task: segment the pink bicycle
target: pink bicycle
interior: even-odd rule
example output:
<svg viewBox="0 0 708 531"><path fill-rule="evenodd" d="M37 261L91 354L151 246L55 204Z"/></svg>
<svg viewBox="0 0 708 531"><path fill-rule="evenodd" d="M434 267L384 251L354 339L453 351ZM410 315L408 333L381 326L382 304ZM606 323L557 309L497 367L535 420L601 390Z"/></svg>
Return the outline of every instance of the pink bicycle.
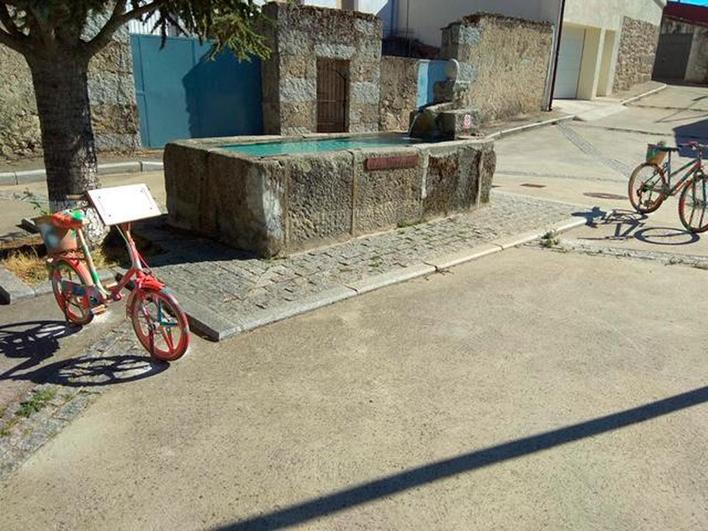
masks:
<svg viewBox="0 0 708 531"><path fill-rule="evenodd" d="M115 284L103 286L95 267L84 234L84 216L81 210L68 210L38 219L37 223L48 250L48 266L54 295L68 322L84 326L91 322L96 314L103 313L110 302L121 300L123 288L132 287L126 306L126 314L130 319L137 338L154 359L162 361L174 361L183 356L188 349L190 338L187 316L172 293L151 271L139 252L131 234L131 222L126 222L115 225L126 244L131 263L129 270Z"/></svg>

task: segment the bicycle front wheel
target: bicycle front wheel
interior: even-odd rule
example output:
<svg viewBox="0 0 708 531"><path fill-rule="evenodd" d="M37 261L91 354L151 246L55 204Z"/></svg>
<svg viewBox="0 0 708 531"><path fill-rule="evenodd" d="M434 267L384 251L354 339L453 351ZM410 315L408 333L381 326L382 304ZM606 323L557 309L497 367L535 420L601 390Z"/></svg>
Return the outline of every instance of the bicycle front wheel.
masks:
<svg viewBox="0 0 708 531"><path fill-rule="evenodd" d="M643 163L636 168L630 177L628 195L633 208L638 212L644 214L650 213L656 211L661 205L666 198L664 191L664 172L658 165L650 163Z"/></svg>
<svg viewBox="0 0 708 531"><path fill-rule="evenodd" d="M136 288L140 290L136 293L130 309L133 328L140 342L153 358L162 361L175 361L184 355L189 345L189 327L186 315L172 295L164 290L141 289Z"/></svg>
<svg viewBox="0 0 708 531"><path fill-rule="evenodd" d="M52 264L50 272L53 292L56 300L60 308L69 322L79 325L85 325L91 322L93 317L87 292L88 288L92 283L89 272L82 262L60 258Z"/></svg>
<svg viewBox="0 0 708 531"><path fill-rule="evenodd" d="M708 202L708 177L703 174L697 174L687 186L682 191L679 201L679 216L684 227L691 233L700 233L708 230L708 215L706 211Z"/></svg>

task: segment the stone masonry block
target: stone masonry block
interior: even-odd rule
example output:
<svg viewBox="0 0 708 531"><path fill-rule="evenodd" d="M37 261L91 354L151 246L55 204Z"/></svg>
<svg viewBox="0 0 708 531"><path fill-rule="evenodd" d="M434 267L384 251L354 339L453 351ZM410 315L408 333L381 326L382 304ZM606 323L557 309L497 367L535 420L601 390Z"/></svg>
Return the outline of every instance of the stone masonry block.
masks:
<svg viewBox="0 0 708 531"><path fill-rule="evenodd" d="M345 238L351 233L352 207L353 155L348 152L330 152L296 157L288 160L290 171L290 181L288 187L287 210L287 239L289 248L295 248L314 245L320 242L334 241Z"/></svg>
<svg viewBox="0 0 708 531"><path fill-rule="evenodd" d="M362 234L394 227L400 224L408 224L417 222L422 218L421 199L423 170L420 164L412 168L377 170L366 170L365 159L407 156L416 156L422 159L422 155L415 148L387 152L379 149L371 151L357 151L354 156L355 180L354 195L355 199L354 226L354 234Z"/></svg>

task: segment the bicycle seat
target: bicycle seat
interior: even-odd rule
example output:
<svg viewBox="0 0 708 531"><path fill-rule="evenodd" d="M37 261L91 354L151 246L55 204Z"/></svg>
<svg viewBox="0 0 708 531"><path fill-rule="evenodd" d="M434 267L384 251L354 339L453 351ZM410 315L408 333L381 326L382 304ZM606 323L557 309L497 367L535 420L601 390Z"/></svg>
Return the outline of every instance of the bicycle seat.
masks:
<svg viewBox="0 0 708 531"><path fill-rule="evenodd" d="M56 227L64 229L79 229L83 227L84 223L83 214L79 211L72 211L66 210L52 214L51 218L52 224Z"/></svg>

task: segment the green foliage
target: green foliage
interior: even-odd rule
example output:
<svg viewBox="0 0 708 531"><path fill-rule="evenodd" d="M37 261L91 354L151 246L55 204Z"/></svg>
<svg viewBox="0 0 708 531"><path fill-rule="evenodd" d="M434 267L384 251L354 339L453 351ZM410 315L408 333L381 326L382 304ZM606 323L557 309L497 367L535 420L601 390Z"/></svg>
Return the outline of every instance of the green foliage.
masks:
<svg viewBox="0 0 708 531"><path fill-rule="evenodd" d="M28 400L21 402L20 407L15 414L15 415L23 417L28 417L44 408L50 400L51 401L57 393L52 389L33 390L32 396Z"/></svg>
<svg viewBox="0 0 708 531"><path fill-rule="evenodd" d="M156 14L158 18L154 29L158 29L163 37L163 44L170 28L177 28L180 33L214 41L213 55L228 48L242 61L254 56L265 58L270 52L263 36L256 30L268 21L254 0L0 0L0 42L28 56L63 50L67 53L93 55L107 45L115 31L133 19L144 20ZM89 20L106 20L99 33L88 39L85 35Z"/></svg>

